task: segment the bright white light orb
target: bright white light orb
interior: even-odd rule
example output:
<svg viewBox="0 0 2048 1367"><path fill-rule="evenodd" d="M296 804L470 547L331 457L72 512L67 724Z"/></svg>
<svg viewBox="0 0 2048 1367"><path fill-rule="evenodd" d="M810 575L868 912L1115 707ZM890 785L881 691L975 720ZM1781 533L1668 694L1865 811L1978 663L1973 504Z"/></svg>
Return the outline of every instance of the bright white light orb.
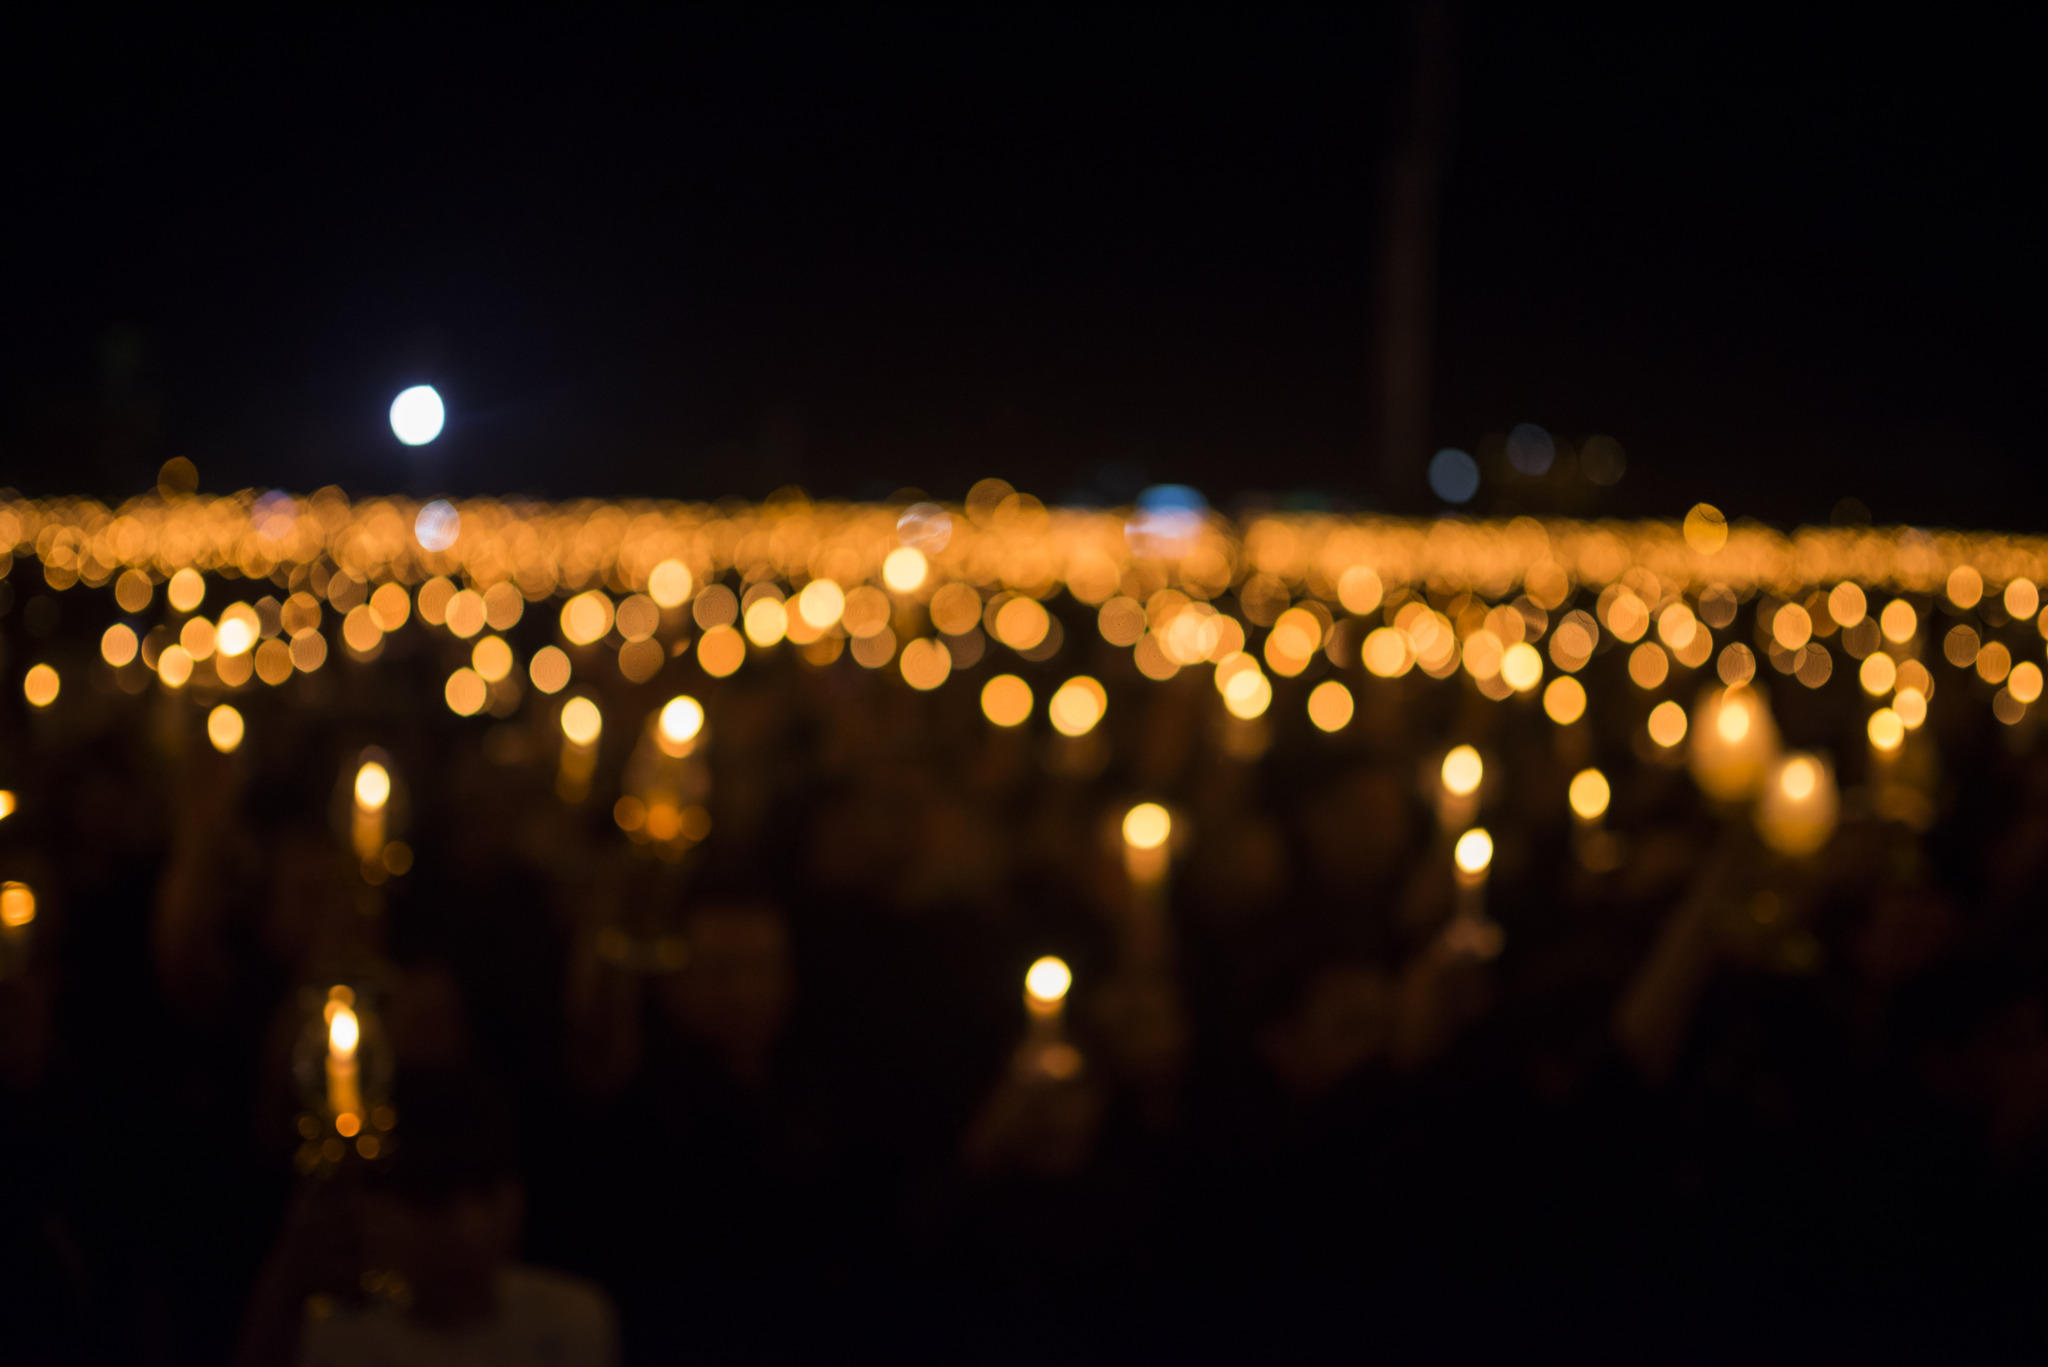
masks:
<svg viewBox="0 0 2048 1367"><path fill-rule="evenodd" d="M411 446L425 445L436 439L443 430L446 415L443 401L433 386L421 385L406 389L397 396L390 409L390 421L394 433L402 443Z"/></svg>

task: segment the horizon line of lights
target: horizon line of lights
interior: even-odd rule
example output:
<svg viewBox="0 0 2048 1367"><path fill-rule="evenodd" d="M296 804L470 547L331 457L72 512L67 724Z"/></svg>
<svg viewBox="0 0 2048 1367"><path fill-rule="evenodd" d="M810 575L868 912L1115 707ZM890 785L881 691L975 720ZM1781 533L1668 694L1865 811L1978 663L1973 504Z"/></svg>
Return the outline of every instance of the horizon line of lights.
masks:
<svg viewBox="0 0 2048 1367"><path fill-rule="evenodd" d="M1370 515L1256 513L1239 526L1203 508L1054 509L998 480L982 480L962 503L852 504L784 497L761 503L348 499L338 489L203 496L166 487L112 508L91 499L0 499L0 578L18 557L36 559L51 590L110 587L122 614L101 639L101 657L119 673L138 663L168 688L232 689L321 669L331 650L365 662L412 617L474 645L445 683L444 702L459 715L509 715L526 683L554 695L594 669L597 644L616 646L618 674L641 684L688 650L713 678L786 641L816 665L847 655L929 692L1000 644L1030 663L1056 654L1065 630L1043 604L1063 592L1095 612L1097 632L1155 681L1209 663L1226 709L1242 719L1264 714L1275 677L1300 676L1317 655L1375 676L1467 674L1494 701L1540 689L1546 713L1566 726L1587 708L1577 674L1596 653L1626 645L1630 682L1651 695L1713 661L1722 685L1746 684L1764 662L1812 689L1834 676L1833 636L1867 695L1893 703L1872 719L1872 744L1918 728L1935 688L1930 659L1942 611L1952 616L1938 654L1993 687L1997 718L2016 724L2042 693L2042 669L1993 633L2030 617L2048 638L2039 582L2048 578L2048 538L1901 528L1803 528L1789 534L1697 505L1683 520L1409 519ZM1068 736L1088 732L1107 710L1107 690L1083 674L1044 700L1049 721ZM1031 684L1001 672L982 685L982 709L994 725L1017 726L1035 710ZM561 596L559 639L520 660L505 636L531 605ZM1344 729L1356 710L1351 691L1332 677L1309 693L1308 716L1324 732ZM1659 748L1684 740L1684 709L1674 702L1653 709L1645 725ZM34 662L21 683L32 705L54 703L63 682L48 661ZM208 577L263 593L205 616ZM241 718L230 709L216 717L215 744L239 744ZM160 592L178 622L138 630ZM1743 603L1754 603L1754 646L1733 626Z"/></svg>

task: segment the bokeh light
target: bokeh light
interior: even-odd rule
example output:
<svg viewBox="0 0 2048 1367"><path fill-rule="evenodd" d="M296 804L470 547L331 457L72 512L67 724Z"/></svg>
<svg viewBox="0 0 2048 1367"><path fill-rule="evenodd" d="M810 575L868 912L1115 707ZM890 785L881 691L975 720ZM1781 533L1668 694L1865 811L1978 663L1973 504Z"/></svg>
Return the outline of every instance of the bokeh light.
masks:
<svg viewBox="0 0 2048 1367"><path fill-rule="evenodd" d="M420 446L430 443L440 435L445 424L446 413L444 401L431 385L416 385L401 391L390 406L389 418L393 432L400 442L409 446Z"/></svg>
<svg viewBox="0 0 2048 1367"><path fill-rule="evenodd" d="M1469 877L1476 877L1483 874L1489 869L1494 853L1494 842L1487 829L1475 827L1464 832L1457 841L1454 850L1454 860L1459 871Z"/></svg>
<svg viewBox="0 0 2048 1367"><path fill-rule="evenodd" d="M1126 814L1121 825L1124 841L1133 849L1150 850L1162 847L1170 836L1172 828L1171 815L1158 803L1146 802L1133 806Z"/></svg>
<svg viewBox="0 0 2048 1367"><path fill-rule="evenodd" d="M1436 453L1428 465L1428 482L1433 493L1446 503L1461 505L1471 500L1477 493L1480 482L1480 470L1475 460L1465 451L1447 448Z"/></svg>
<svg viewBox="0 0 2048 1367"><path fill-rule="evenodd" d="M1027 682L1015 674L1002 674L989 679L984 685L980 696L981 706L985 717L996 726L1007 728L1019 726L1029 718L1033 702L1032 692Z"/></svg>
<svg viewBox="0 0 2048 1367"><path fill-rule="evenodd" d="M1576 817L1589 822L1599 819L1607 811L1611 796L1610 784L1603 772L1596 768L1587 768L1576 774L1569 785L1568 794L1569 804Z"/></svg>
<svg viewBox="0 0 2048 1367"><path fill-rule="evenodd" d="M241 745L245 732L245 723L242 714L231 705L223 703L216 706L209 712L207 719L207 733L210 742L219 753L232 753Z"/></svg>
<svg viewBox="0 0 2048 1367"><path fill-rule="evenodd" d="M1483 779L1485 766L1482 758L1476 748L1468 744L1455 747L1447 753L1441 765L1440 776L1444 790L1456 796L1468 796L1477 791Z"/></svg>
<svg viewBox="0 0 2048 1367"><path fill-rule="evenodd" d="M1324 680L1310 692L1307 707L1310 722L1323 732L1334 733L1347 727L1353 718L1355 707L1353 696L1348 688L1338 680Z"/></svg>

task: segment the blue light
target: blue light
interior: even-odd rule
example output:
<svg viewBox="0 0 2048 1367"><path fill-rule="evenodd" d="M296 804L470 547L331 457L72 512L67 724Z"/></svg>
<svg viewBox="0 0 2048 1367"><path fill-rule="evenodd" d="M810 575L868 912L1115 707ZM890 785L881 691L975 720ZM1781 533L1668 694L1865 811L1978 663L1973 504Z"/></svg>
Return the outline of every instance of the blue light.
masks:
<svg viewBox="0 0 2048 1367"><path fill-rule="evenodd" d="M1432 491L1445 502L1453 504L1465 504L1476 494L1480 483L1480 473L1477 464L1469 454L1461 450L1447 448L1439 451L1431 460L1428 470L1428 479Z"/></svg>

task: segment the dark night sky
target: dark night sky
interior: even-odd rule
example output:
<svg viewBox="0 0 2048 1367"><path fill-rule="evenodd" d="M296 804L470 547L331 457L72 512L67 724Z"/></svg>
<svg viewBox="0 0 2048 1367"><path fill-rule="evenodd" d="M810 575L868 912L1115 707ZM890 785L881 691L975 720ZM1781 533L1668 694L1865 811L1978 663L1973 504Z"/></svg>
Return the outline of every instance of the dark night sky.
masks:
<svg viewBox="0 0 2048 1367"><path fill-rule="evenodd" d="M1252 492L1373 504L1366 380L1382 166L1402 63L1398 12L811 18L691 15L657 31L563 14L521 27L376 23L350 9L292 27L91 22L10 42L7 315L0 379L0 479L29 492L136 493L171 454L195 458L210 489L260 485L709 496L799 483L816 494L877 495L910 484L950 497L992 472L1050 498L1118 493L1132 477L1190 480L1223 504ZM1586 509L1669 514L1702 497L1779 522L1825 520L1839 495L1860 494L1878 519L2043 528L2043 128L2038 31L1886 18L1530 14L1467 6L1460 18L1457 125L1443 207L1433 441L1467 448L1521 420L1622 441L1629 475ZM453 408L449 435L423 459L392 440L383 413L397 388L437 383Z"/></svg>

